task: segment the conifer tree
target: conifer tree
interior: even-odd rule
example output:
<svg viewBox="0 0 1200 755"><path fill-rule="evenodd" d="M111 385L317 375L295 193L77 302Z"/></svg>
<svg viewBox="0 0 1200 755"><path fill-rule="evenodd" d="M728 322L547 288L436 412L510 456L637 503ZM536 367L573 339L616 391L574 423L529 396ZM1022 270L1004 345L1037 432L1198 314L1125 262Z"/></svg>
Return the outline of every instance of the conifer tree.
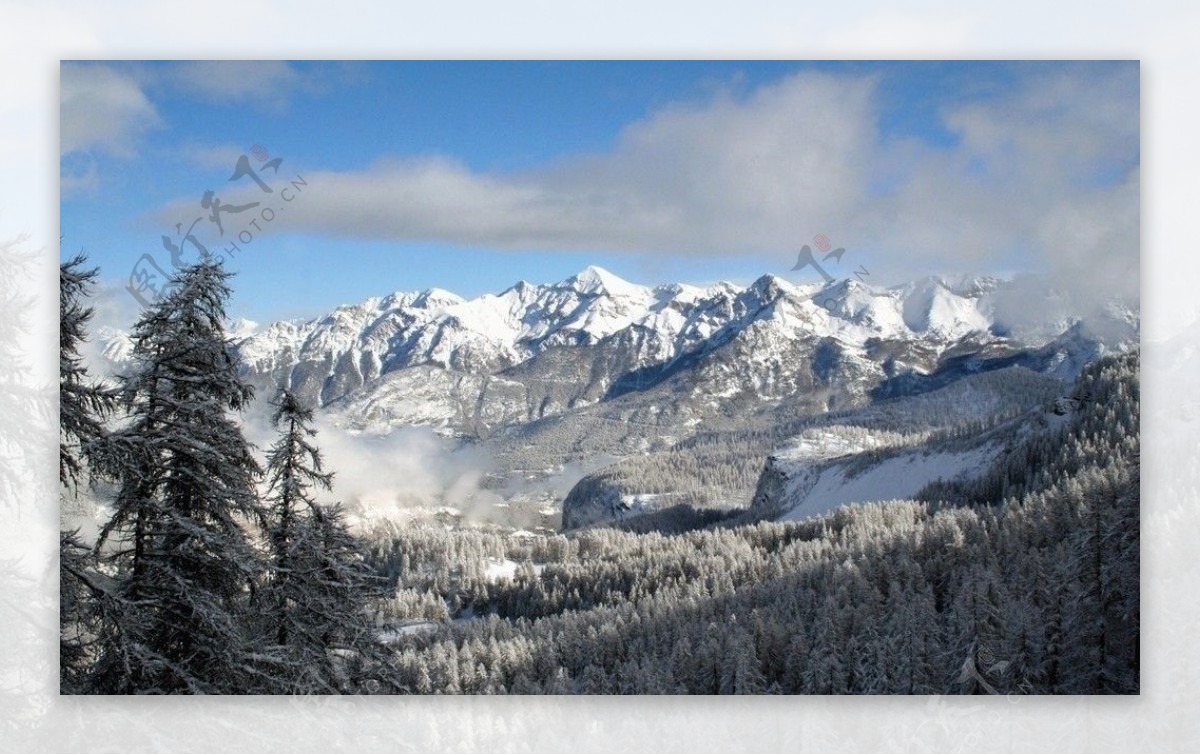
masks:
<svg viewBox="0 0 1200 755"><path fill-rule="evenodd" d="M266 517L253 488L259 469L233 413L244 410L253 393L241 378L223 327L230 274L208 256L174 274L170 293L147 310L132 331L135 372L122 380L121 399L130 421L111 440L120 451L119 484L111 518L102 529L98 543L115 578L114 597L122 602L119 624L107 633L96 676L97 692L222 693L257 691L261 683L255 670L259 654L248 629L246 601L264 567L246 529Z"/></svg>
<svg viewBox="0 0 1200 755"><path fill-rule="evenodd" d="M286 389L280 392L272 420L281 435L269 452L267 468L269 516L266 531L270 552L271 576L260 596L269 634L283 666L288 693L323 693L353 690L378 669L381 653L368 609L378 593L378 581L367 567L362 546L349 530L340 505L322 506L315 501L314 489L330 490L333 474L323 472L321 454L313 443L312 412Z"/></svg>
<svg viewBox="0 0 1200 755"><path fill-rule="evenodd" d="M92 551L79 540L76 532L60 531L59 565L60 569L60 646L59 654L60 694L81 694L89 691L89 677L96 637L99 633L100 609L105 594L98 584L98 577L94 568Z"/></svg>
<svg viewBox="0 0 1200 755"><path fill-rule="evenodd" d="M80 352L93 311L83 300L90 295L98 270L84 267L87 258L80 254L60 265L60 493L65 506L69 497L76 495L88 475L103 471L107 454L105 421L115 409L116 397L113 391L90 380ZM87 676L93 657L93 648L102 609L106 596L101 586L104 582L96 572L92 551L79 540L77 532L60 531L60 689L66 693L84 692L87 688Z"/></svg>
<svg viewBox="0 0 1200 755"><path fill-rule="evenodd" d="M80 352L81 345L86 339L86 328L95 310L81 301L90 294L98 272L96 268L85 269L86 257L80 253L67 262L60 264L60 484L70 492L77 488L84 476L86 464L96 465L104 455L103 442L106 436L103 423L116 407L116 395L113 391L90 380Z"/></svg>

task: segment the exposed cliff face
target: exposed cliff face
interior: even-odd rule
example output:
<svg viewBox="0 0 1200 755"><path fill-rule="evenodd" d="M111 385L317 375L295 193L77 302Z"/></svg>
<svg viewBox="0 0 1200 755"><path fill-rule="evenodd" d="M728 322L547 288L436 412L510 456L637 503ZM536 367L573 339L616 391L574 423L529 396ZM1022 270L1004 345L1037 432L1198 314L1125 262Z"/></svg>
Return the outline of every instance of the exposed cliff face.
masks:
<svg viewBox="0 0 1200 755"><path fill-rule="evenodd" d="M577 484L569 493L563 504L563 529L575 529L603 522L617 521L639 513L642 508L629 499L624 499L617 488L606 483L603 473L589 477Z"/></svg>
<svg viewBox="0 0 1200 755"><path fill-rule="evenodd" d="M753 513L772 520L782 513L781 509L785 502L785 494L788 488L789 474L794 472L780 464L778 457L771 455L765 462L753 495L751 499L750 509Z"/></svg>
<svg viewBox="0 0 1200 755"><path fill-rule="evenodd" d="M1000 445L982 443L958 450L937 450L919 445L911 450L894 452L877 457L861 458L855 455L833 461L798 460L771 456L766 462L751 504L754 512L770 519L796 520L825 515L845 504L911 499L930 483L973 479L982 473L1000 452Z"/></svg>

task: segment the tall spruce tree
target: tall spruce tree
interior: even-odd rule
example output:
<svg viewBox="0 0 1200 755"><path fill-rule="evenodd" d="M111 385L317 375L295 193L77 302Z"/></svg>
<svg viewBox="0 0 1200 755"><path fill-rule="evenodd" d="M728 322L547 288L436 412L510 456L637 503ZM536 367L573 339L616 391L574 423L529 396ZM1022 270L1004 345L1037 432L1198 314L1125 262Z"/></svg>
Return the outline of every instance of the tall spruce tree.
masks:
<svg viewBox="0 0 1200 755"><path fill-rule="evenodd" d="M262 686L258 648L249 629L248 600L264 566L247 533L248 526L265 521L265 511L256 496L255 482L260 470L233 414L245 408L253 393L240 377L223 325L231 275L209 256L173 275L171 292L148 309L132 330L133 356L138 368L122 382L122 402L129 415L129 423L112 437L120 451L119 490L97 544L114 579L114 596L122 602L119 623L106 632L95 678L96 692L225 693L258 691Z"/></svg>
<svg viewBox="0 0 1200 755"><path fill-rule="evenodd" d="M279 677L286 685L281 691L296 693L320 693L358 691L376 671L381 657L368 607L378 592L378 581L366 565L365 551L346 526L341 506L321 506L314 498L314 489L330 490L332 475L323 471L320 450L313 444L312 411L285 389L278 396L272 421L281 434L269 453L267 466L269 517L266 533L270 549L271 575L259 597L267 624L265 630L275 643L274 654L283 666Z"/></svg>

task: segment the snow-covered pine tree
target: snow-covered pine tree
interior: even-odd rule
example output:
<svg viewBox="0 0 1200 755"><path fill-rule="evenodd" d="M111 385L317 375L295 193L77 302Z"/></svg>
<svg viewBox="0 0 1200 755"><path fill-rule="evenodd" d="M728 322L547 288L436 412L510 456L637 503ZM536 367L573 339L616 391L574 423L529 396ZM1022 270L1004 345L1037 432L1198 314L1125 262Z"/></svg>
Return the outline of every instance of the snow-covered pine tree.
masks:
<svg viewBox="0 0 1200 755"><path fill-rule="evenodd" d="M246 531L249 524L265 521L265 511L256 496L255 482L260 470L233 414L245 408L253 393L240 377L223 325L231 275L208 256L174 274L171 293L147 309L132 331L135 371L123 380L120 396L130 419L112 438L121 458L112 516L102 529L97 545L115 578L114 597L123 603L118 626L106 634L95 676L95 691L107 693L246 693L261 689L260 654L248 629L248 598L264 566Z"/></svg>
<svg viewBox="0 0 1200 755"><path fill-rule="evenodd" d="M79 350L94 310L83 301L89 295L98 272L97 268L85 268L86 258L80 253L60 266L60 493L66 506L87 475L100 471L105 465L106 451L104 421L115 409L116 397L113 391L90 380ZM60 686L64 693L86 692L86 677L93 659L93 649L101 613L101 603L106 601L101 578L96 573L92 551L78 539L76 532L61 531L60 536Z"/></svg>
<svg viewBox="0 0 1200 755"><path fill-rule="evenodd" d="M1112 645L1105 652L1104 691L1126 693L1138 690L1140 673L1140 468L1134 465L1130 479L1117 494L1111 514L1106 520L1101 546L1108 556L1100 579L1106 587L1102 618L1106 625L1105 639Z"/></svg>
<svg viewBox="0 0 1200 755"><path fill-rule="evenodd" d="M378 670L381 650L369 611L373 599L379 595L379 581L366 564L363 547L347 528L341 506L320 506L313 497L313 488L329 490L333 474L323 472L320 452L313 443L312 412L285 388L278 396L273 421L281 435L269 452L267 469L269 514L266 533L270 551L271 576L258 597L266 623L265 630L275 644L274 653L282 665L284 693L329 693L356 690Z"/></svg>
<svg viewBox="0 0 1200 755"><path fill-rule="evenodd" d="M95 467L104 454L105 420L116 409L116 396L114 391L90 380L80 352L81 345L86 339L86 329L94 310L83 301L90 293L98 272L96 268L85 268L85 255L79 254L60 265L60 484L71 493L82 480L87 466Z"/></svg>
<svg viewBox="0 0 1200 755"><path fill-rule="evenodd" d="M88 677L92 662L100 615L99 609L104 593L100 588L93 566L93 552L77 538L77 532L60 531L60 645L59 658L61 694L79 694L88 692Z"/></svg>

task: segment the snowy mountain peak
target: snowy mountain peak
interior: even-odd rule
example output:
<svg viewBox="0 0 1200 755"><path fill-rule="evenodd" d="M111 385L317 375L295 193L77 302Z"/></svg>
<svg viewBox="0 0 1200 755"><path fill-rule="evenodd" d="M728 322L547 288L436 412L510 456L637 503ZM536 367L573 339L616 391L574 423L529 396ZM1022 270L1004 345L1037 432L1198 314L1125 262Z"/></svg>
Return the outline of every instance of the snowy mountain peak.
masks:
<svg viewBox="0 0 1200 755"><path fill-rule="evenodd" d="M894 290L902 300L902 316L906 327L915 333L941 334L945 337L958 337L972 331L983 331L989 327L989 321L979 309L979 299L996 286L985 279L966 279L952 280L931 276Z"/></svg>
<svg viewBox="0 0 1200 755"><path fill-rule="evenodd" d="M560 283L560 287L571 289L579 293L587 295L629 296L641 296L647 293L647 288L629 282L598 266L590 265L582 271Z"/></svg>
<svg viewBox="0 0 1200 755"><path fill-rule="evenodd" d="M240 340L248 337L252 335L260 329L260 324L248 319L239 317L228 321L226 328L227 335L234 340Z"/></svg>
<svg viewBox="0 0 1200 755"><path fill-rule="evenodd" d="M757 279L748 287L747 291L751 292L765 301L770 301L788 295L794 296L800 294L800 289L793 283L781 277L771 274L764 274Z"/></svg>
<svg viewBox="0 0 1200 755"><path fill-rule="evenodd" d="M99 355L110 363L116 365L125 363L132 358L133 342L128 332L107 326L102 326L97 329L96 339L99 349Z"/></svg>
<svg viewBox="0 0 1200 755"><path fill-rule="evenodd" d="M412 302L412 306L428 309L434 309L452 306L463 303L466 301L463 297L440 288L430 288L417 295Z"/></svg>

